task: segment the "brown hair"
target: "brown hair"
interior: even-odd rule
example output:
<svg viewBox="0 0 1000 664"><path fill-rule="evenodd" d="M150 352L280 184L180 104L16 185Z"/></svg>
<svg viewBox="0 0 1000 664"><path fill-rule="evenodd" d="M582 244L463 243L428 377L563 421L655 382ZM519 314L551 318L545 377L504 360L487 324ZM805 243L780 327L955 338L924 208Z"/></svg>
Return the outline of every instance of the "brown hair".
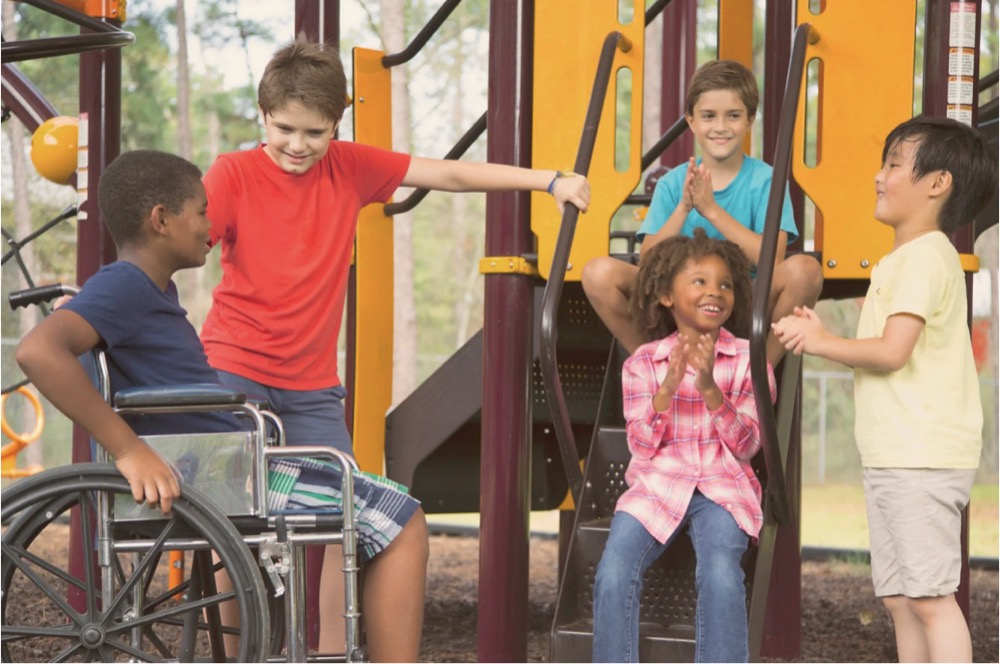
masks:
<svg viewBox="0 0 1000 664"><path fill-rule="evenodd" d="M693 115L695 105L702 94L715 90L731 90L737 93L747 110L748 118L752 120L755 116L759 101L759 90L756 79L751 71L741 63L729 60L715 60L702 65L694 74L689 84L687 93L685 111L686 115Z"/></svg>
<svg viewBox="0 0 1000 664"><path fill-rule="evenodd" d="M634 323L646 342L662 339L677 330L677 325L669 309L661 304L660 297L670 292L676 276L690 260L698 260L710 255L718 256L727 264L733 278L734 302L732 313L723 326L737 337L748 338L750 333L752 290L749 261L738 245L730 241L709 238L703 229L697 228L693 237L676 235L666 239L655 245L642 260L630 300L629 307Z"/></svg>
<svg viewBox="0 0 1000 664"><path fill-rule="evenodd" d="M280 110L289 103L295 101L318 112L324 117L335 123L339 122L345 110L347 97L347 82L342 62L338 53L331 45L322 46L308 40L304 34L300 34L294 41L277 51L268 63L258 86L258 102L264 115Z"/></svg>

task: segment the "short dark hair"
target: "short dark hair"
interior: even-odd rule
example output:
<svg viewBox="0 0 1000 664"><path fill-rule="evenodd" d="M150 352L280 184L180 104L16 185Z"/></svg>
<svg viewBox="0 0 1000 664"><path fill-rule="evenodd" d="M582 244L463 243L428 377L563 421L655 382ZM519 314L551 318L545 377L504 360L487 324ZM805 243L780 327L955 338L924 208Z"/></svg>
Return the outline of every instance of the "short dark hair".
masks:
<svg viewBox="0 0 1000 664"><path fill-rule="evenodd" d="M695 105L702 94L715 90L731 90L737 93L747 110L748 118L752 120L755 116L759 102L759 90L757 82L751 70L739 62L728 60L716 60L703 64L694 74L689 84L686 99L685 114L693 115Z"/></svg>
<svg viewBox="0 0 1000 664"><path fill-rule="evenodd" d="M913 159L912 176L915 181L934 171L948 171L952 177L952 189L940 212L938 224L942 231L949 233L972 221L989 202L997 186L997 155L990 148L984 136L970 126L950 118L920 115L900 124L889 133L885 141L882 154L883 165L889 152L898 144L911 141L916 143Z"/></svg>
<svg viewBox="0 0 1000 664"><path fill-rule="evenodd" d="M265 116L281 109L291 102L296 101L335 123L340 121L347 104L347 83L343 65L338 52L332 45L323 46L310 41L304 34L300 34L296 39L276 52L267 65L258 86L258 103Z"/></svg>
<svg viewBox="0 0 1000 664"><path fill-rule="evenodd" d="M647 342L664 338L677 330L677 325L669 309L660 303L660 297L670 292L675 277L684 267L689 260L697 260L710 255L718 256L727 264L733 277L734 305L732 313L723 326L737 337L748 338L750 333L752 310L752 285L750 277L751 264L739 246L730 241L709 238L703 229L697 228L693 237L675 235L658 243L643 257L630 300L630 312L637 329Z"/></svg>
<svg viewBox="0 0 1000 664"><path fill-rule="evenodd" d="M200 184L202 173L196 165L176 155L152 150L138 150L124 153L114 159L101 175L98 188L98 201L103 219L119 249L127 245L140 245L144 242L143 223L155 206L163 204L170 213L180 213L185 202L193 196Z"/></svg>

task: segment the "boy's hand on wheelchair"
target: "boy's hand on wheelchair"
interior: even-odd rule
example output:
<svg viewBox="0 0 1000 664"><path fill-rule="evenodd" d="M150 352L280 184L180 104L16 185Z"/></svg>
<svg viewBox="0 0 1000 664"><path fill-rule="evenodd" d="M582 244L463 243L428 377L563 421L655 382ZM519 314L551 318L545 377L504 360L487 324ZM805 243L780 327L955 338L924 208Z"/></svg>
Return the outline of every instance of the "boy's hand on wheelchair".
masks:
<svg viewBox="0 0 1000 664"><path fill-rule="evenodd" d="M129 483L134 499L138 502L144 502L151 508L159 504L162 514L170 513L173 500L180 496L180 485L177 472L171 465L144 441L136 438L136 444L132 445L128 451L119 455L115 462L116 466Z"/></svg>

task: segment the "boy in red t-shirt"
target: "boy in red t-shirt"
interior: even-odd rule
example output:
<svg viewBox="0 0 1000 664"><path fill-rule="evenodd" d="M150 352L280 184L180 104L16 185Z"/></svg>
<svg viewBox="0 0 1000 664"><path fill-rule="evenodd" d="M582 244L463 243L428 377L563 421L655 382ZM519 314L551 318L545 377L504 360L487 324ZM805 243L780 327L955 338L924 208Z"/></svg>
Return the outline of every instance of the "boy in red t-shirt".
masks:
<svg viewBox="0 0 1000 664"><path fill-rule="evenodd" d="M222 244L223 279L213 292L213 305L203 326L202 339L210 362L224 384L267 398L283 421L289 445L328 444L353 453L344 418L344 391L337 374L337 347L357 218L361 207L373 202L385 202L399 186L454 191L538 190L551 192L559 209L569 202L585 212L590 196L588 180L578 175L492 164L425 159L333 139L347 102L347 80L338 54L300 38L275 53L258 86L258 99L267 139L258 149L222 155L204 176L212 225L211 242ZM386 593L365 592L385 600L366 602L367 632L371 658L416 661L419 651L427 552L426 525L419 509L403 530L420 536L405 539L418 542L399 562L393 579L385 579ZM340 552L334 547L327 547L320 593L321 651L333 652L343 645L343 625L336 614L344 593L338 590ZM394 626L382 633L378 626Z"/></svg>

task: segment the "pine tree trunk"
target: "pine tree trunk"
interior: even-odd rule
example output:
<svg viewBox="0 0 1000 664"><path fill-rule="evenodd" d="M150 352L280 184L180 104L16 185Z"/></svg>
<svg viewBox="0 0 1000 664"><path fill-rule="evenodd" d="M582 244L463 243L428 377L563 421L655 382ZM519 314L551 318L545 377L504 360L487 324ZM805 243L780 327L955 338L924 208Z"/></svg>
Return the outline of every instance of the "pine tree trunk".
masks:
<svg viewBox="0 0 1000 664"><path fill-rule="evenodd" d="M176 0L177 60L177 140L179 155L188 160L193 161L193 140L191 126L190 97L190 81L185 0ZM174 279L178 287L180 300L187 310L189 319L199 331L211 304L211 297L205 285L205 267L182 270L174 275Z"/></svg>
<svg viewBox="0 0 1000 664"><path fill-rule="evenodd" d="M395 297L393 363L394 369L392 404L398 404L415 389L417 381L417 324L413 282L413 213L394 215L394 293ZM408 78L406 69L404 65L392 69L392 104L393 150L410 153L410 107L408 93ZM405 48L404 13L404 0L381 0L381 37L387 53L399 52ZM397 194L397 200L404 198L410 191L401 189Z"/></svg>

